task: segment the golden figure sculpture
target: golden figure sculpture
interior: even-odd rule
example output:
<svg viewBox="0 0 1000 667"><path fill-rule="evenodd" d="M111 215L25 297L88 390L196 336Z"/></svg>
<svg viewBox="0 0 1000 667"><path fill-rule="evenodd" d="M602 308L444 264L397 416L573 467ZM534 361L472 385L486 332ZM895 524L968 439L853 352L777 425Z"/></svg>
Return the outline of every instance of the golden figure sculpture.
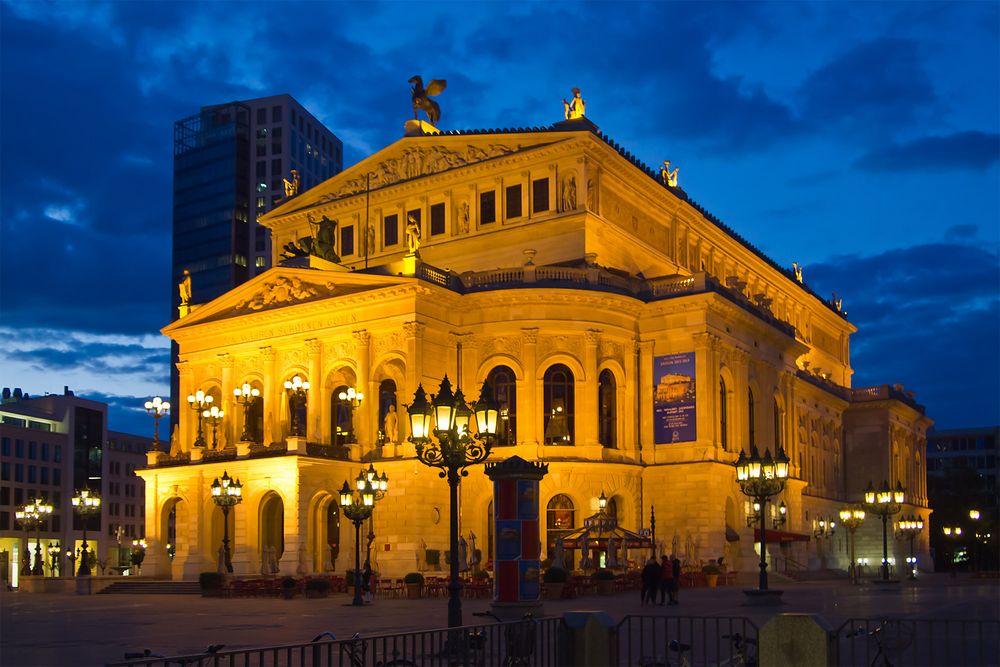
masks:
<svg viewBox="0 0 1000 667"><path fill-rule="evenodd" d="M188 269L184 269L182 281L178 285L181 306L188 306L192 295L191 276Z"/></svg>
<svg viewBox="0 0 1000 667"><path fill-rule="evenodd" d="M673 187L678 187L678 177L679 167L675 167L672 172L670 169L670 160L665 160L661 168L660 173L661 179L664 184Z"/></svg>
<svg viewBox="0 0 1000 667"><path fill-rule="evenodd" d="M421 76L412 76L408 82L412 85L411 90L414 115L414 119L418 119L418 110L422 109L427 115L430 125L436 125L441 115L439 104L430 98L441 93L446 88L446 80L431 80L425 90Z"/></svg>
<svg viewBox="0 0 1000 667"><path fill-rule="evenodd" d="M295 197L299 192L301 183L298 170L292 169L290 172L291 180L283 178L285 198Z"/></svg>
<svg viewBox="0 0 1000 667"><path fill-rule="evenodd" d="M569 101L563 99L564 109L564 115L567 120L579 119L585 117L585 102L582 98L580 89L576 87L572 88L573 98Z"/></svg>
<svg viewBox="0 0 1000 667"><path fill-rule="evenodd" d="M411 255L416 253L420 245L421 235L420 225L412 215L408 215L406 230L406 236L408 251Z"/></svg>
<svg viewBox="0 0 1000 667"><path fill-rule="evenodd" d="M798 264L797 262L793 262L793 269L795 278L798 283L803 283L803 267Z"/></svg>

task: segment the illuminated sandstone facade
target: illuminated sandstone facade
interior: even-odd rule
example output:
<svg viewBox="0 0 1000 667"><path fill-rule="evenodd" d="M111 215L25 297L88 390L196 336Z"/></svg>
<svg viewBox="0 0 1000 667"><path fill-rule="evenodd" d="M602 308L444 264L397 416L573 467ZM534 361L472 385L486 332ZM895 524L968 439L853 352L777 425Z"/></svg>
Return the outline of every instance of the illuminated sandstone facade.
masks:
<svg viewBox="0 0 1000 667"><path fill-rule="evenodd" d="M154 457L146 471L147 572L188 578L215 568L223 518L210 499L209 484L224 471L243 480L244 501L231 515L236 573L260 572L262 551L275 546L281 573L341 572L353 565L353 528L337 514L336 491L370 462L390 477L390 490L374 512L374 557L383 575L398 576L425 566L424 549L447 549L447 484L415 459L404 411L419 383L431 394L446 373L472 400L489 377L505 408L496 461L513 455L550 464L542 483L543 542L583 524L603 491L612 501L620 524L635 531L649 526L650 506L656 507L656 539L691 563L725 556L731 567L754 570L754 530L747 527L733 463L752 438L762 450L781 443L791 460L791 478L781 499L790 508L781 541L767 546L788 567L846 567L846 530L821 541L811 537L816 519L835 516L845 502L858 502L867 480L901 482L909 494L903 512L928 516L921 454L930 421L906 394L886 386L852 391L849 340L855 328L842 313L759 252L603 137L585 118L534 130L408 136L270 212L261 222L272 229L275 267L212 302L200 305L162 330L179 344L181 396L206 391L225 412L214 448L191 448L197 433L196 412L183 405L170 454ZM461 534L474 533L489 560L491 487L479 466L461 485ZM322 220L334 221L338 264L306 256L280 263L280 248L312 235ZM282 384L296 375L309 382L305 438L290 437L290 406ZM244 415L231 392L245 383L259 390L263 400L248 414L249 438L243 443ZM871 519L859 533L858 556L879 563L880 533ZM407 256L406 221L412 216L422 228L418 257ZM349 386L366 395L353 413L337 397ZM385 416L391 404L399 410L396 438ZM925 536L919 537L921 564L928 564ZM897 544L901 567L906 545ZM177 553L166 559L168 541Z"/></svg>

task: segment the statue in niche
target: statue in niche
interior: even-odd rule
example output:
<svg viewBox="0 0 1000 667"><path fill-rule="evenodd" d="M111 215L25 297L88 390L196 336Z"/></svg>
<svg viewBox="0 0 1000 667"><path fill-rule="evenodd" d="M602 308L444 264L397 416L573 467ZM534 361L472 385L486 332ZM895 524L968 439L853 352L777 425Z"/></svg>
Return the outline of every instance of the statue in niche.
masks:
<svg viewBox="0 0 1000 667"><path fill-rule="evenodd" d="M566 211L575 210L577 202L576 195L576 179L574 174L570 174L563 180L562 197L562 211Z"/></svg>
<svg viewBox="0 0 1000 667"><path fill-rule="evenodd" d="M285 198L290 198L299 194L301 182L298 170L294 169L290 170L291 180L283 179Z"/></svg>
<svg viewBox="0 0 1000 667"><path fill-rule="evenodd" d="M422 77L415 75L408 80L411 85L412 100L414 113L414 119L418 119L418 110L423 110L426 114L431 125L436 125L441 115L439 104L430 98L438 95L446 88L446 80L431 80L426 89L424 87Z"/></svg>
<svg viewBox="0 0 1000 667"><path fill-rule="evenodd" d="M181 281L178 285L181 306L188 306L190 302L192 293L192 284L190 271L187 269L183 269L183 277Z"/></svg>
<svg viewBox="0 0 1000 667"><path fill-rule="evenodd" d="M406 236L408 251L411 255L416 254L417 251L420 245L421 237L421 231L419 222L415 219L413 215L407 215Z"/></svg>
<svg viewBox="0 0 1000 667"><path fill-rule="evenodd" d="M573 120L585 117L585 102L582 98L580 89L576 87L572 88L573 98L569 101L563 98L565 120Z"/></svg>
<svg viewBox="0 0 1000 667"><path fill-rule="evenodd" d="M470 207L468 201L463 201L459 208L459 233L464 235L469 233L470 229Z"/></svg>
<svg viewBox="0 0 1000 667"><path fill-rule="evenodd" d="M394 444L398 442L398 416L394 405L390 405L384 419L383 431L387 443Z"/></svg>
<svg viewBox="0 0 1000 667"><path fill-rule="evenodd" d="M595 180L592 178L588 178L587 182L586 201L586 206L588 210L596 212L597 209L596 204L596 194L597 196Z"/></svg>
<svg viewBox="0 0 1000 667"><path fill-rule="evenodd" d="M319 222L315 222L310 215L307 218L310 226L313 230L313 241L311 254L315 255L323 259L334 262L339 262L339 258L336 252L336 232L338 225L338 221L329 219L325 214Z"/></svg>
<svg viewBox="0 0 1000 667"><path fill-rule="evenodd" d="M375 254L376 249L375 238L375 230L374 225L369 224L367 227L366 238L366 255L370 256Z"/></svg>
<svg viewBox="0 0 1000 667"><path fill-rule="evenodd" d="M678 187L678 177L679 167L675 167L671 172L670 167L670 160L665 160L660 170L660 174L663 184L672 187Z"/></svg>

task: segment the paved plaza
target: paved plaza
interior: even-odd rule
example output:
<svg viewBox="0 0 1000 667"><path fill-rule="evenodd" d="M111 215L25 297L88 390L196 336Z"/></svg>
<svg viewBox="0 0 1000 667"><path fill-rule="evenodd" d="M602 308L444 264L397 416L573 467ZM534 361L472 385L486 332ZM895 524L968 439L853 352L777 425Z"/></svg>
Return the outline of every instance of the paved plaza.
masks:
<svg viewBox="0 0 1000 667"><path fill-rule="evenodd" d="M234 648L305 642L326 630L345 638L356 632L369 634L437 628L446 626L446 600L442 598L417 600L381 599L360 609L348 606L349 596L342 594L323 599L285 599L263 598L219 599L177 595L109 595L89 596L12 593L0 593L0 663L6 667L62 665L99 665L122 658L124 653L148 648L165 655L195 653L216 642ZM748 607L740 587L682 589L679 606L641 606L638 593L545 602L546 615L559 615L570 610L604 610L617 620L629 614L684 616L743 616L759 624L779 612L815 612L836 626L849 618L871 618L886 615L922 618L1000 619L1000 581L931 575L915 583L903 582L891 593L872 586L852 586L843 581L771 584L785 590L781 607ZM487 610L489 600L464 600L465 623L479 622L470 612Z"/></svg>

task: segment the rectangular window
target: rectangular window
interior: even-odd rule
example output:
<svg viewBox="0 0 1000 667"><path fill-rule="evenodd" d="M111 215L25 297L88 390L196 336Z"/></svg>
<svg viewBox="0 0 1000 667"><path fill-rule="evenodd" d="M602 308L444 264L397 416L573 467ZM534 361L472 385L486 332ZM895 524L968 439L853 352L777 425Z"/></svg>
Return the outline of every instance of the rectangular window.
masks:
<svg viewBox="0 0 1000 667"><path fill-rule="evenodd" d="M266 161L261 160L256 162L256 175L258 179L263 179L266 175Z"/></svg>
<svg viewBox="0 0 1000 667"><path fill-rule="evenodd" d="M61 485L61 468L52 468L52 483L55 485Z"/></svg>
<svg viewBox="0 0 1000 667"><path fill-rule="evenodd" d="M279 158L272 160L271 167L271 174L282 174L282 160Z"/></svg>
<svg viewBox="0 0 1000 667"><path fill-rule="evenodd" d="M10 530L10 515L8 511L0 512L0 530Z"/></svg>
<svg viewBox="0 0 1000 667"><path fill-rule="evenodd" d="M15 440L15 456L20 458L24 458L24 441L19 439Z"/></svg>
<svg viewBox="0 0 1000 667"><path fill-rule="evenodd" d="M4 486L0 488L0 505L10 505L10 486Z"/></svg>
<svg viewBox="0 0 1000 667"><path fill-rule="evenodd" d="M19 505L23 504L24 500L24 490L21 488L14 488L14 504Z"/></svg>
<svg viewBox="0 0 1000 667"><path fill-rule="evenodd" d="M520 184L506 187L506 219L521 217L522 213L521 198L522 189Z"/></svg>
<svg viewBox="0 0 1000 667"><path fill-rule="evenodd" d="M282 106L272 106L272 123L278 123L282 122Z"/></svg>
<svg viewBox="0 0 1000 667"><path fill-rule="evenodd" d="M43 466L40 470L40 483L47 485L49 482L49 468Z"/></svg>
<svg viewBox="0 0 1000 667"><path fill-rule="evenodd" d="M62 449L61 445L55 445L54 448L53 462L61 462L61 455Z"/></svg>
<svg viewBox="0 0 1000 667"><path fill-rule="evenodd" d="M11 451L10 442L10 438L4 436L0 442L0 453L4 456L9 456Z"/></svg>
<svg viewBox="0 0 1000 667"><path fill-rule="evenodd" d="M443 234L445 231L445 203L437 203L430 206L430 234L433 236Z"/></svg>
<svg viewBox="0 0 1000 667"><path fill-rule="evenodd" d="M258 142L256 149L256 157L265 157L267 153L266 143L262 142Z"/></svg>
<svg viewBox="0 0 1000 667"><path fill-rule="evenodd" d="M496 222L496 204L495 191L480 192L480 214L479 216L480 224L490 224Z"/></svg>
<svg viewBox="0 0 1000 667"><path fill-rule="evenodd" d="M41 461L49 461L49 444L42 442L41 445Z"/></svg>
<svg viewBox="0 0 1000 667"><path fill-rule="evenodd" d="M354 253L354 226L352 225L341 229L341 257L355 254Z"/></svg>
<svg viewBox="0 0 1000 667"><path fill-rule="evenodd" d="M17 463L14 467L14 482L24 482L24 464Z"/></svg>
<svg viewBox="0 0 1000 667"><path fill-rule="evenodd" d="M398 215L394 214L383 217L383 232L384 246L387 247L397 245L399 241Z"/></svg>
<svg viewBox="0 0 1000 667"><path fill-rule="evenodd" d="M535 213L549 211L549 186L547 178L534 180L532 183L532 212Z"/></svg>
<svg viewBox="0 0 1000 667"><path fill-rule="evenodd" d="M59 532L61 529L61 520L59 515L53 515L51 522L51 528L52 532Z"/></svg>
<svg viewBox="0 0 1000 667"><path fill-rule="evenodd" d="M28 465L28 482L33 484L37 482L37 477L36 466L32 465Z"/></svg>

